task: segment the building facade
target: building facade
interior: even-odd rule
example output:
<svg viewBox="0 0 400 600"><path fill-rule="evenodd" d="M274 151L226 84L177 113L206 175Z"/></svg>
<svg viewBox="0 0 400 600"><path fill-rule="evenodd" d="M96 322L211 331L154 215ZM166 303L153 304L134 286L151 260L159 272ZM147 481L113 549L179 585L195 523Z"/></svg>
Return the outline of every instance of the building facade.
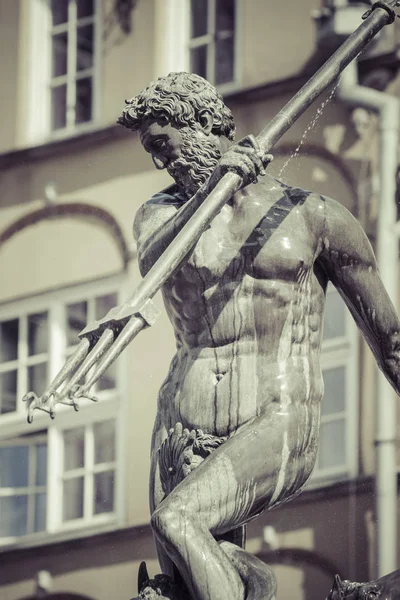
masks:
<svg viewBox="0 0 400 600"><path fill-rule="evenodd" d="M3 118L0 127L0 376L0 597L5 600L42 597L91 600L128 599L135 595L139 561L146 560L152 574L158 569L149 523L148 495L149 445L158 392L175 349L172 331L165 315L130 346L96 386L97 404L84 400L78 413L63 405L54 420L39 412L29 426L22 398L29 389L41 394L77 344L77 332L129 296L140 281L132 232L133 215L142 203L169 184L169 175L155 169L136 136L115 124L125 102L155 78L171 71L192 70L217 85L234 114L239 138L262 129L360 21L366 6L364 2L307 0L279 3L263 0L0 0L0 39ZM326 390L321 419L321 443L316 469L302 496L288 505L264 515L249 525L247 547L274 567L278 580L278 598L317 600L326 596L336 572L351 580L369 580L376 576L375 425L377 371L372 357L336 290L328 289L322 363ZM274 149L275 158L269 170L285 182L332 196L344 204L360 221L376 245L380 200L379 160L380 144L379 115L343 101L339 85L329 89L291 128ZM395 96L400 91L397 28L391 25L358 61L360 83Z"/></svg>

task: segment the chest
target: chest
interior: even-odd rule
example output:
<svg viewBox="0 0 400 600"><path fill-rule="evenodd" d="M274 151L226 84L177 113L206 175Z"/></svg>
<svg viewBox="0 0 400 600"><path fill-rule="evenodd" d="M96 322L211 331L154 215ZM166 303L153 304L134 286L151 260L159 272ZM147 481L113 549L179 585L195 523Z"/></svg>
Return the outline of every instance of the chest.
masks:
<svg viewBox="0 0 400 600"><path fill-rule="evenodd" d="M259 279L282 279L288 281L297 281L300 272L312 268L317 240L310 234L302 205L294 205L283 199L272 203L262 202L248 202L241 205L240 209L233 207L225 207L203 234L181 272L185 279L194 281L200 277L205 284L211 285L224 279L236 280L246 275Z"/></svg>

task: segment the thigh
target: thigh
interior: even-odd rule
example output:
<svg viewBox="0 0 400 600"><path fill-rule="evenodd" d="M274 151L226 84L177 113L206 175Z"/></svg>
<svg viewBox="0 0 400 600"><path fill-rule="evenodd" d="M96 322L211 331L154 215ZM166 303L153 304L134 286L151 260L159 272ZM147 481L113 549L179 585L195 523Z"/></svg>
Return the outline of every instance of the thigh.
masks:
<svg viewBox="0 0 400 600"><path fill-rule="evenodd" d="M182 482L175 488L164 502L174 512L178 511L202 523L215 535L220 535L247 522L265 509L276 505L297 494L310 475L314 464L317 445L310 432L305 430L306 424L314 430L310 416L304 419L304 408L292 407L284 412L279 410L279 405L273 403L263 414L244 426L202 463Z"/></svg>

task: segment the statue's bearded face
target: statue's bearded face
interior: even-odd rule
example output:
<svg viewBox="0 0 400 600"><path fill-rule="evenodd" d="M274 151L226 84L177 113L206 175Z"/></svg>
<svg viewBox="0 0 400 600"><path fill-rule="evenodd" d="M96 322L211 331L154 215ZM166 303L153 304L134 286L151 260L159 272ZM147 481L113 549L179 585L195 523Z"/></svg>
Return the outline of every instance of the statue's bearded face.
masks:
<svg viewBox="0 0 400 600"><path fill-rule="evenodd" d="M166 169L188 198L194 195L201 185L205 183L215 168L221 156L221 152L213 136L205 134L201 128L186 127L176 128L172 124L155 121L146 121L140 129L140 137L145 150L151 154L155 165L157 169Z"/></svg>

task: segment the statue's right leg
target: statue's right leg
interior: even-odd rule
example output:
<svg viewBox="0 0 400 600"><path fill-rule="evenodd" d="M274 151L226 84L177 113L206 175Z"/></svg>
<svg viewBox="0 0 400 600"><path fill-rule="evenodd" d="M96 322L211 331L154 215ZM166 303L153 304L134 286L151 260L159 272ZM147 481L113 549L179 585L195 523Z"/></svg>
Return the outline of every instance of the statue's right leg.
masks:
<svg viewBox="0 0 400 600"><path fill-rule="evenodd" d="M166 432L162 435L162 431L158 430L154 435L157 441L153 440L153 444L151 462L149 498L151 514L153 514L154 510L158 507L165 495L162 487L159 468L157 448L161 445L163 438L166 437ZM156 536L154 536L158 558L162 573L174 578L174 564L158 540Z"/></svg>
<svg viewBox="0 0 400 600"><path fill-rule="evenodd" d="M312 417L308 406L292 404L289 410L283 411L279 403L270 403L260 415L245 425L224 443L216 449L183 480L169 494L153 513L151 522L153 529L180 572L191 592L191 598L198 600L242 600L252 597L246 592L243 574L234 566L243 564L239 549L231 553L232 548L224 542L220 545L214 538L246 523L264 510L292 497L301 487L310 475L315 459L316 444L310 444L299 426L307 415L308 423ZM264 597L273 598L274 588L265 590Z"/></svg>

